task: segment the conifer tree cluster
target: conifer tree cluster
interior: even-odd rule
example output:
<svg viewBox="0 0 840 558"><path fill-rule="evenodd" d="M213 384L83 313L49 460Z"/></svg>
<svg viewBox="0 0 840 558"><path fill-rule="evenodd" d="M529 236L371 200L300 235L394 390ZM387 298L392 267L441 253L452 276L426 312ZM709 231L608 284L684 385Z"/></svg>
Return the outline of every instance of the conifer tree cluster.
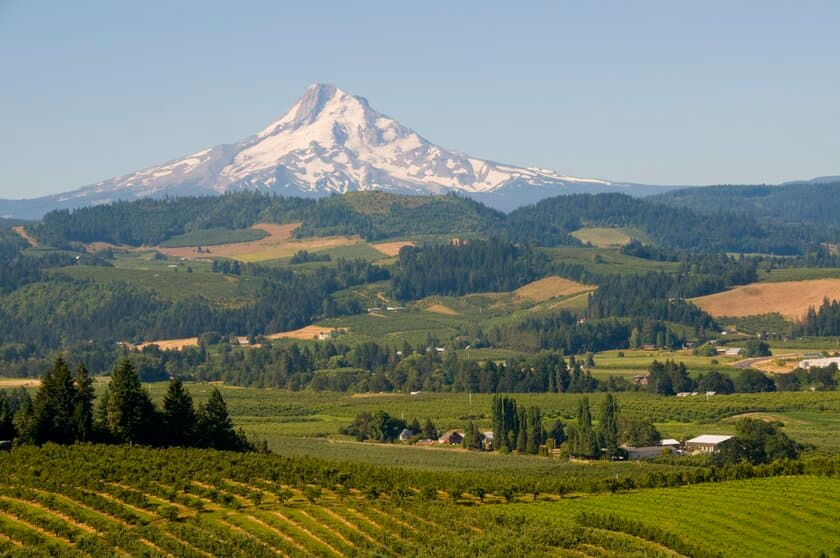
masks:
<svg viewBox="0 0 840 558"><path fill-rule="evenodd" d="M58 358L42 379L41 386L33 399L24 390L17 399L14 413L6 395L0 397L0 439L14 439L16 444L29 444L91 442L119 443L158 446L188 446L247 452L254 449L243 433L235 430L220 392L214 387L206 404L195 407L191 396L179 379L171 380L160 411L156 408L148 392L142 386L137 373L130 361L124 360L114 369L108 386L100 397L98 407L94 409L95 392L92 378L84 365L80 364L73 374L64 359Z"/></svg>
<svg viewBox="0 0 840 558"><path fill-rule="evenodd" d="M494 434L494 449L507 452L516 450L521 453L537 454L541 445L547 441L548 435L542 425L542 415L539 407L533 406L526 408L518 405L513 398L497 395L493 397L492 410L492 422Z"/></svg>

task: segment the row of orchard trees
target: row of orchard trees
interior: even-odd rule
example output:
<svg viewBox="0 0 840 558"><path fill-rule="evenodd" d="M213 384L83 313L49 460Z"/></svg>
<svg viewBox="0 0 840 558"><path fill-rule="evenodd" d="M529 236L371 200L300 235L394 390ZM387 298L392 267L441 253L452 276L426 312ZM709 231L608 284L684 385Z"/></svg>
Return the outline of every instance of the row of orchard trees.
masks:
<svg viewBox="0 0 840 558"><path fill-rule="evenodd" d="M13 401L0 393L0 433L14 438L15 444L29 444L91 442L121 443L160 446L189 446L241 451L254 449L242 432L234 429L224 401L217 388L212 391L206 404L194 405L193 399L180 380L172 379L160 410L155 407L147 390L142 387L136 371L128 360L122 361L112 373L110 382L96 407L93 380L83 363L73 373L65 361L59 358L45 375L34 398L24 391Z"/></svg>

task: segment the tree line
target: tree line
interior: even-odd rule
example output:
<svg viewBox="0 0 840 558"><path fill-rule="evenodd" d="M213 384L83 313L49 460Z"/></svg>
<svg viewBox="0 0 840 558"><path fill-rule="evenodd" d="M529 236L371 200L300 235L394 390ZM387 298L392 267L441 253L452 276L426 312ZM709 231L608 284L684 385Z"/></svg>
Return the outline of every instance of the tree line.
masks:
<svg viewBox="0 0 840 558"><path fill-rule="evenodd" d="M25 389L12 395L0 391L0 435L19 444L41 445L46 443L71 444L78 442L89 442L214 448L222 450L245 451L256 449L242 432L235 430L220 392L214 388L206 404L194 405L193 399L179 379L171 380L160 410L155 407L148 392L142 386L135 370L129 361L123 361L113 371L109 382L96 407L94 381L84 364L79 364L74 373L63 359L58 359L44 377L33 399Z"/></svg>

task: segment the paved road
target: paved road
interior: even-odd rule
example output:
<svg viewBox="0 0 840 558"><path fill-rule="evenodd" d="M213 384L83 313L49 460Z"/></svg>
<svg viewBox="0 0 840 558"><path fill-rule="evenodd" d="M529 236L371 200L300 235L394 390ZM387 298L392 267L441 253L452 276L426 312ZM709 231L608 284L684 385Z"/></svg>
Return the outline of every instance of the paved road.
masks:
<svg viewBox="0 0 840 558"><path fill-rule="evenodd" d="M773 360L779 358L787 359L792 358L800 358L804 357L804 354L800 353L776 355L768 357L762 357L750 358L735 362L731 364L733 367L741 369L749 368L760 362Z"/></svg>

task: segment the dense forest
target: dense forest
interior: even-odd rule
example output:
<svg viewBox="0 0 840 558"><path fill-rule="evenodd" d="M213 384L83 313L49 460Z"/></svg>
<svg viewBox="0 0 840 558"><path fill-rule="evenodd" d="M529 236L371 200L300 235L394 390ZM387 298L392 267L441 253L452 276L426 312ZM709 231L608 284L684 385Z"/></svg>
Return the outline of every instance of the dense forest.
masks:
<svg viewBox="0 0 840 558"><path fill-rule="evenodd" d="M662 247L711 253L732 252L795 255L819 250L821 242L835 242L840 236L839 230L820 226L767 224L752 217L727 211L725 203L711 213L702 213L691 209L669 206L647 199L639 199L620 194L591 195L581 194L550 198L533 205L517 209L508 215L508 228L511 238L547 246L567 244L568 233L586 226L634 227L644 232L653 242Z"/></svg>
<svg viewBox="0 0 840 558"><path fill-rule="evenodd" d="M703 213L711 213L716 208L726 207L728 211L748 215L757 218L798 225L803 223L836 227L840 226L840 217L835 210L836 201L840 196L840 178L835 178L824 183L804 183L775 186L760 185L754 186L713 186L701 188L691 188L671 191L651 198L653 201L677 207L682 207Z"/></svg>

